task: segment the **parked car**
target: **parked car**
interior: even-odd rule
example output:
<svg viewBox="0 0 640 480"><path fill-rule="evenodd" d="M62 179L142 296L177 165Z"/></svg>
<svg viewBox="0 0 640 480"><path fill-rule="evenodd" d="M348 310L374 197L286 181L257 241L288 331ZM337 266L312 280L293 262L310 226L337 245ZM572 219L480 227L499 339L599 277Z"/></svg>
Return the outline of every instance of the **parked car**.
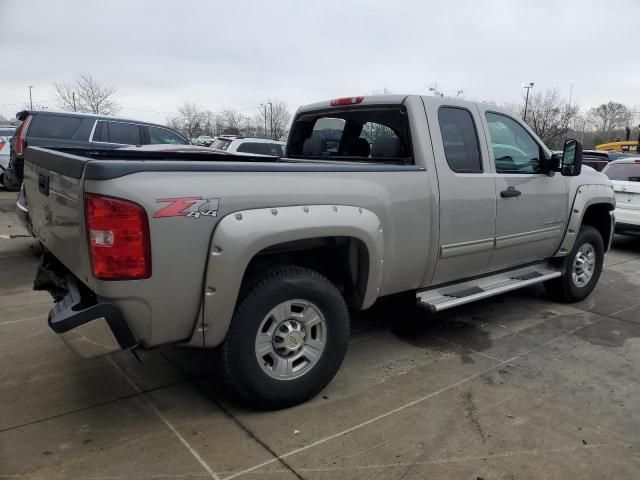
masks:
<svg viewBox="0 0 640 480"><path fill-rule="evenodd" d="M624 153L613 151L589 150L583 150L583 165L587 165L593 168L597 171L602 171L603 169L610 161L631 156L631 155Z"/></svg>
<svg viewBox="0 0 640 480"><path fill-rule="evenodd" d="M285 151L286 143L284 142L267 139L245 137L241 136L219 136L212 145L212 148L230 153L254 154L259 155L265 155L281 157L285 156Z"/></svg>
<svg viewBox="0 0 640 480"><path fill-rule="evenodd" d="M90 148L111 149L126 145L163 144L189 144L188 140L177 132L165 126L132 120L74 112L59 112L24 110L15 115L22 122L11 141L10 164L5 173L4 182L6 187L15 190L19 189L22 182L24 150L29 146L40 146L58 148Z"/></svg>
<svg viewBox="0 0 640 480"><path fill-rule="evenodd" d="M80 356L93 357L131 348L148 348L171 343L200 348L215 348L223 379L236 395L257 408L279 408L299 403L315 395L333 378L345 355L349 334L349 309L367 309L380 297L405 292L433 313L533 284L543 284L551 297L572 302L586 298L597 284L613 232L614 194L608 177L589 168L581 169L581 145L573 139L566 142L562 154L554 156L525 123L498 107L448 98L398 95L343 98L302 107L296 113L288 140L286 158L221 155L226 161L211 161L211 154L157 154L141 151L88 152L84 155L34 147L26 149L24 190L32 208L34 233L46 248L36 281L37 288L50 291L57 301L49 316L50 327ZM340 132L325 136L323 129L337 127ZM57 193L64 184L65 196Z"/></svg>
<svg viewBox="0 0 640 480"><path fill-rule="evenodd" d="M205 146L211 146L215 139L213 137L204 135L196 138L195 143L196 145Z"/></svg>
<svg viewBox="0 0 640 480"><path fill-rule="evenodd" d="M0 124L0 185L4 184L3 183L4 171L8 168L9 164L10 156L10 139L13 135L17 127L9 125L5 126Z"/></svg>
<svg viewBox="0 0 640 480"><path fill-rule="evenodd" d="M616 200L616 223L615 228L618 233L640 232L640 157L631 157L616 160L611 162L604 168L603 172L612 182Z"/></svg>

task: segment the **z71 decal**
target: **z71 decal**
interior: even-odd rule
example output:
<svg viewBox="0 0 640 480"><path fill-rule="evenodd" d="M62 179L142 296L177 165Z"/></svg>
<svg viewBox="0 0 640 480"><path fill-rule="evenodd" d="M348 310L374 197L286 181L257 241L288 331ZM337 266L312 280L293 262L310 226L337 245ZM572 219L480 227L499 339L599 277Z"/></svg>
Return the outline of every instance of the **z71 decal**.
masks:
<svg viewBox="0 0 640 480"><path fill-rule="evenodd" d="M220 198L184 197L177 198L171 198L157 199L155 203L167 203L169 204L154 213L154 218L178 217L181 216L192 218L200 218L201 216L210 217L216 217L218 212Z"/></svg>

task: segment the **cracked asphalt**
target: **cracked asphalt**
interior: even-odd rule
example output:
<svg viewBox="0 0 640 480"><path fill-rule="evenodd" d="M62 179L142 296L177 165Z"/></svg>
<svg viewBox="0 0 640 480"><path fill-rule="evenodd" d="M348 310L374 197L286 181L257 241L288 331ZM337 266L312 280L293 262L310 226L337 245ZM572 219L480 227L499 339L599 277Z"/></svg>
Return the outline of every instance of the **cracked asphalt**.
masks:
<svg viewBox="0 0 640 480"><path fill-rule="evenodd" d="M390 302L355 316L348 355L337 377L320 395L301 406L276 412L247 411L227 401L222 393L211 353L170 347L143 353L140 363L130 352L88 361L75 357L47 326L46 317L52 303L48 294L30 290L38 260L38 245L19 228L13 211L14 193L0 191L0 479L307 479L495 479L640 478L640 237L617 236L605 262L606 269L595 292L582 303L569 305L548 301L538 286L433 315Z"/></svg>

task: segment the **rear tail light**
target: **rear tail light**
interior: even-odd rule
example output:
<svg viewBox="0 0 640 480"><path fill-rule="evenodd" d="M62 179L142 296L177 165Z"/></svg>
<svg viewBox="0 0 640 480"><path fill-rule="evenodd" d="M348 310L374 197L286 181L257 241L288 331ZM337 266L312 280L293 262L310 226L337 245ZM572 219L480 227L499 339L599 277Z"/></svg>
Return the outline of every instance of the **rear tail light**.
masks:
<svg viewBox="0 0 640 480"><path fill-rule="evenodd" d="M85 198L85 209L87 233L93 277L102 280L122 280L143 279L151 277L150 235L146 211L138 204L118 198L86 193Z"/></svg>
<svg viewBox="0 0 640 480"><path fill-rule="evenodd" d="M357 104L361 103L364 99L364 96L358 96L356 97L344 97L336 99L330 101L330 105L333 106L340 106Z"/></svg>
<svg viewBox="0 0 640 480"><path fill-rule="evenodd" d="M23 156L26 145L26 135L33 116L29 115L22 123L18 129L15 135L16 135L15 145L14 145L16 156Z"/></svg>

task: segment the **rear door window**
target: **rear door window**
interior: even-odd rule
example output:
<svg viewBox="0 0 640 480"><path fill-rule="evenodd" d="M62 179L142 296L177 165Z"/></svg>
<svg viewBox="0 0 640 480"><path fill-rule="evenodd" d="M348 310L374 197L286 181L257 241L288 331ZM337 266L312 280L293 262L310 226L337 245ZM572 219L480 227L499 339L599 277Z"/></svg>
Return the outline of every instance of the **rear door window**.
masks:
<svg viewBox="0 0 640 480"><path fill-rule="evenodd" d="M362 107L339 110L312 112L300 115L294 122L287 149L287 156L294 158L325 159L335 161L357 161L404 164L412 164L411 148L407 116L402 106L392 106L390 107Z"/></svg>
<svg viewBox="0 0 640 480"><path fill-rule="evenodd" d="M278 144L263 142L242 142L238 147L236 151L239 153L249 153L266 155L277 156L279 157L282 156L282 147Z"/></svg>
<svg viewBox="0 0 640 480"><path fill-rule="evenodd" d="M34 115L31 125L28 132L28 137L47 138L65 140L69 140L73 138L77 130L80 126L82 122L82 118L63 115Z"/></svg>
<svg viewBox="0 0 640 480"><path fill-rule="evenodd" d="M119 122L105 122L108 127L108 142L112 143L130 145L140 145L141 141L140 126L135 124ZM104 138L104 131L100 137Z"/></svg>
<svg viewBox="0 0 640 480"><path fill-rule="evenodd" d="M170 130L158 127L148 126L149 140L149 144L187 144L186 140L174 132L170 131Z"/></svg>
<svg viewBox="0 0 640 480"><path fill-rule="evenodd" d="M438 112L438 117L446 159L449 166L454 172L461 173L478 173L483 171L480 149L475 125L470 112L466 109L453 107L441 107Z"/></svg>

